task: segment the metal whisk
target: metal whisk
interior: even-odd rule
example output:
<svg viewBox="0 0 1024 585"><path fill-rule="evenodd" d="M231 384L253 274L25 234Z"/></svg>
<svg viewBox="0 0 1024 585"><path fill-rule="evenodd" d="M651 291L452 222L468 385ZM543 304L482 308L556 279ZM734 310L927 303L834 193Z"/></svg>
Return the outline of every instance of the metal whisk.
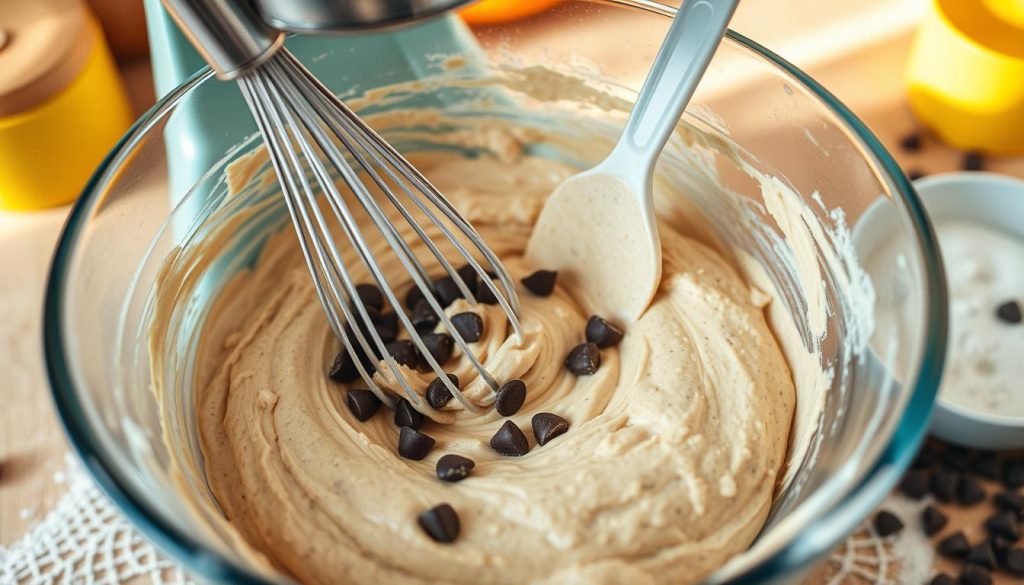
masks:
<svg viewBox="0 0 1024 585"><path fill-rule="evenodd" d="M428 349L381 268L334 178L340 177L454 341L492 391L497 392L498 384L468 346L434 295L431 276L384 209L390 204L453 281L464 299L475 305L476 298L468 283L413 216L412 207L437 228L472 272L480 287L487 287L507 316L516 335L522 337L515 286L503 265L474 229L417 169L375 132L282 46L283 34L263 24L248 4L207 1L163 0L166 7L220 78L236 80L263 136L321 304L335 335L340 339L360 375L374 393L390 407L395 404L373 379L373 372L358 356L380 356L410 402L419 406L421 399L408 383L380 335L330 232L332 214L395 313L424 360L456 399L472 412L478 409L463 396ZM383 197L373 195L364 179L375 185ZM495 274L500 286L491 281Z"/></svg>

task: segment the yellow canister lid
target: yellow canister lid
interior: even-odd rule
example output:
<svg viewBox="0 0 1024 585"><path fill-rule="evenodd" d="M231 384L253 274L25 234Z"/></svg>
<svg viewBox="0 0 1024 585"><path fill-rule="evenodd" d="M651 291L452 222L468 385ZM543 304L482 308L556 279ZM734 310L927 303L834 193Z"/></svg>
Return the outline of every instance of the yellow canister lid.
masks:
<svg viewBox="0 0 1024 585"><path fill-rule="evenodd" d="M1024 153L1024 17L1024 0L932 0L918 31L908 63L907 81L910 103L916 115L942 139L954 147L997 154Z"/></svg>

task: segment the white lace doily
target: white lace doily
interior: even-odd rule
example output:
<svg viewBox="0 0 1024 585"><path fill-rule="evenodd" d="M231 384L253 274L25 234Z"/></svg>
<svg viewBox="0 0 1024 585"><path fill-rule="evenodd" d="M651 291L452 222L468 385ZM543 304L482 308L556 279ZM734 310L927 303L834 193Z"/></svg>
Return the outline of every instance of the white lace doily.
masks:
<svg viewBox="0 0 1024 585"><path fill-rule="evenodd" d="M9 547L0 546L0 583L26 585L65 583L79 585L111 585L146 576L155 584L190 584L189 578L177 565L163 557L149 542L142 537L100 491L76 461L69 459L68 470L60 476L67 485L67 491L53 509L21 539Z"/></svg>

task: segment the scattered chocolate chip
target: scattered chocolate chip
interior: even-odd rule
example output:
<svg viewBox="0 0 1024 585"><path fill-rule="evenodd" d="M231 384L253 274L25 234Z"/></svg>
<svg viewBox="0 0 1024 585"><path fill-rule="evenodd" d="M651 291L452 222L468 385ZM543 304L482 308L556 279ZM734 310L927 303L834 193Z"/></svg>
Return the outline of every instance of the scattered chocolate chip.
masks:
<svg viewBox="0 0 1024 585"><path fill-rule="evenodd" d="M965 448L952 446L945 449L940 455L941 463L947 468L958 471L964 471L968 469L972 461L971 452Z"/></svg>
<svg viewBox="0 0 1024 585"><path fill-rule="evenodd" d="M962 585L991 585L992 579L990 571L976 564L967 564L960 575L959 580Z"/></svg>
<svg viewBox="0 0 1024 585"><path fill-rule="evenodd" d="M420 334L431 332L440 321L439 317L430 305L426 299L420 299L412 310L410 317L412 323L415 330Z"/></svg>
<svg viewBox="0 0 1024 585"><path fill-rule="evenodd" d="M383 328L391 331L394 336L398 329L398 315L394 312L381 313L376 317L373 320L379 331Z"/></svg>
<svg viewBox="0 0 1024 585"><path fill-rule="evenodd" d="M435 295L438 299L442 306L446 308L456 300L463 296L453 278L448 275L435 281L434 286Z"/></svg>
<svg viewBox="0 0 1024 585"><path fill-rule="evenodd" d="M394 359L397 363L410 368L415 368L418 362L418 353L415 346L411 340L398 340L387 344L385 347L387 351Z"/></svg>
<svg viewBox="0 0 1024 585"><path fill-rule="evenodd" d="M986 479L997 480L1002 476L1002 464L996 455L992 453L983 453L972 463L971 468L974 473Z"/></svg>
<svg viewBox="0 0 1024 585"><path fill-rule="evenodd" d="M589 318L585 328L585 332L587 341L594 343L600 348L607 348L618 344L624 336L623 331L599 316L594 315Z"/></svg>
<svg viewBox="0 0 1024 585"><path fill-rule="evenodd" d="M985 521L985 528L994 536L1000 536L1014 542L1020 539L1021 535L1017 525L1017 517L1014 512L1004 510L996 513Z"/></svg>
<svg viewBox="0 0 1024 585"><path fill-rule="evenodd" d="M907 176L911 181L915 181L924 177L928 175L920 169L915 168L911 168L906 171Z"/></svg>
<svg viewBox="0 0 1024 585"><path fill-rule="evenodd" d="M418 517L418 523L431 539L440 543L451 543L457 538L460 531L460 522L457 514L450 504L441 504L422 513Z"/></svg>
<svg viewBox="0 0 1024 585"><path fill-rule="evenodd" d="M996 310L996 316L1003 321L1012 324L1018 324L1022 322L1022 311L1020 305L1017 301L1011 300L1000 305Z"/></svg>
<svg viewBox="0 0 1024 585"><path fill-rule="evenodd" d="M977 151L969 151L964 154L962 161L961 168L966 171L978 171L983 170L985 163L984 155Z"/></svg>
<svg viewBox="0 0 1024 585"><path fill-rule="evenodd" d="M398 452L402 457L413 460L421 460L429 453L436 443L435 439L410 427L401 427L398 445Z"/></svg>
<svg viewBox="0 0 1024 585"><path fill-rule="evenodd" d="M958 481L957 492L957 501L964 506L972 506L982 501L986 498L986 492L979 481L967 475L961 475Z"/></svg>
<svg viewBox="0 0 1024 585"><path fill-rule="evenodd" d="M475 294L477 289L478 279L477 275L473 267L467 263L462 266L456 271L467 287L470 291L470 292Z"/></svg>
<svg viewBox="0 0 1024 585"><path fill-rule="evenodd" d="M452 394L439 377L431 381L426 390L426 399L432 408L439 410L443 408L452 398ZM447 374L448 378L457 389L459 386L459 380L455 374Z"/></svg>
<svg viewBox="0 0 1024 585"><path fill-rule="evenodd" d="M498 299L487 284L482 281L477 285L476 296L477 301L485 304L492 305L498 304ZM495 284L496 287L500 285Z"/></svg>
<svg viewBox="0 0 1024 585"><path fill-rule="evenodd" d="M520 280L530 292L539 297L547 297L553 292L556 282L558 273L555 271L539 270Z"/></svg>
<svg viewBox="0 0 1024 585"><path fill-rule="evenodd" d="M356 389L347 391L346 398L346 402L349 409L355 418L360 421L366 421L373 417L383 404L380 400L372 391L366 389Z"/></svg>
<svg viewBox="0 0 1024 585"><path fill-rule="evenodd" d="M538 413L533 416L531 421L535 437L537 441L538 445L542 446L557 437L567 432L569 428L569 424L567 420L557 415L550 413Z"/></svg>
<svg viewBox="0 0 1024 585"><path fill-rule="evenodd" d="M957 474L952 471L944 469L939 469L932 473L930 480L930 489L935 498L941 502L950 502L954 500L957 483Z"/></svg>
<svg viewBox="0 0 1024 585"><path fill-rule="evenodd" d="M957 580L945 573L938 573L929 583L929 585L957 585Z"/></svg>
<svg viewBox="0 0 1024 585"><path fill-rule="evenodd" d="M436 466L436 471L437 477L443 481L452 482L457 482L468 477L475 464L473 460L456 454L446 454L439 459Z"/></svg>
<svg viewBox="0 0 1024 585"><path fill-rule="evenodd" d="M928 493L930 484L930 473L922 469L912 469L905 474L900 484L899 488L906 496L915 500L920 500Z"/></svg>
<svg viewBox="0 0 1024 585"><path fill-rule="evenodd" d="M373 308L378 313L382 311L385 301L384 297L380 289L374 284L365 283L355 285L356 294L362 302L364 306Z"/></svg>
<svg viewBox="0 0 1024 585"><path fill-rule="evenodd" d="M902 149L908 152L916 152L920 150L922 145L922 141L920 133L915 131L904 136L900 141L900 145Z"/></svg>
<svg viewBox="0 0 1024 585"><path fill-rule="evenodd" d="M1009 510L1019 514L1024 510L1024 495L1018 492L1004 491L996 494L993 498L994 504L1001 510Z"/></svg>
<svg viewBox="0 0 1024 585"><path fill-rule="evenodd" d="M1005 565L1008 553L1014 544L1002 537L995 536L988 539L997 561L1001 565Z"/></svg>
<svg viewBox="0 0 1024 585"><path fill-rule="evenodd" d="M495 410L502 416L513 416L520 408L525 400L527 388L524 382L518 379L514 379L505 383L498 389L495 402Z"/></svg>
<svg viewBox="0 0 1024 585"><path fill-rule="evenodd" d="M411 287L405 298L405 305L407 309L414 309L419 302L425 300L425 296L418 286L414 283Z"/></svg>
<svg viewBox="0 0 1024 585"><path fill-rule="evenodd" d="M941 531L948 523L948 517L942 512L934 506L927 505L922 512L921 520L923 530L927 536L933 536Z"/></svg>
<svg viewBox="0 0 1024 585"><path fill-rule="evenodd" d="M601 362L601 355L596 343L588 342L579 345L573 348L568 355L565 361L567 368L573 373L577 375L590 375L596 372L600 366Z"/></svg>
<svg viewBox="0 0 1024 585"><path fill-rule="evenodd" d="M979 543L972 547L965 558L965 562L976 564L984 567L990 570L994 569L996 565L996 559L990 543L986 540Z"/></svg>
<svg viewBox="0 0 1024 585"><path fill-rule="evenodd" d="M482 337L483 331L483 321L480 316L472 312L465 312L454 315L451 319L452 325L465 342L476 342Z"/></svg>
<svg viewBox="0 0 1024 585"><path fill-rule="evenodd" d="M394 414L394 422L397 427L408 427L415 430L419 430L423 424L424 416L421 412L417 411L408 400L404 398L400 398L396 404Z"/></svg>
<svg viewBox="0 0 1024 585"><path fill-rule="evenodd" d="M1013 489L1017 489L1024 486L1024 459L1016 459L1008 462L1005 468L1003 479L1003 484L1008 488Z"/></svg>
<svg viewBox="0 0 1024 585"><path fill-rule="evenodd" d="M881 510L875 516L873 520L873 525L878 535L882 537L886 537L899 532L904 528L903 522L894 514L886 510Z"/></svg>
<svg viewBox="0 0 1024 585"><path fill-rule="evenodd" d="M1006 571L1015 576L1024 577L1024 548L1013 548L1007 552L1005 560L1002 565Z"/></svg>
<svg viewBox="0 0 1024 585"><path fill-rule="evenodd" d="M962 531L958 531L942 539L937 546L937 551L943 556L951 558L962 558L968 554L970 547L967 540Z"/></svg>
<svg viewBox="0 0 1024 585"><path fill-rule="evenodd" d="M423 343L430 355L436 360L439 365L443 365L452 355L454 346L454 340L448 333L429 333L422 336ZM425 359L421 359L421 365L429 369L430 367Z"/></svg>
<svg viewBox="0 0 1024 585"><path fill-rule="evenodd" d="M522 456L529 452L529 445L525 434L510 420L506 420L505 422L495 435L490 439L490 446L497 452L502 455L509 456Z"/></svg>
<svg viewBox="0 0 1024 585"><path fill-rule="evenodd" d="M354 360L351 359L347 349L342 348L336 357L329 371L329 378L338 383L347 383L355 381L359 377L359 373L355 366Z"/></svg>

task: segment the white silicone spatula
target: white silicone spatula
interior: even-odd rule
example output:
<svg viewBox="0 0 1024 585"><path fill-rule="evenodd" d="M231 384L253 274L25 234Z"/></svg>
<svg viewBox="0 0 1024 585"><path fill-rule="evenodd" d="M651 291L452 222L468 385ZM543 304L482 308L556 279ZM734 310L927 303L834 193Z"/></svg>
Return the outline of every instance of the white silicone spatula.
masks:
<svg viewBox="0 0 1024 585"><path fill-rule="evenodd" d="M544 206L527 247L526 258L535 266L559 271L559 280L579 293L586 310L628 325L642 314L658 289L661 273L661 249L654 211L652 178L655 162L677 124L724 33L739 0L687 0L675 17L639 95L619 141L607 158L591 169L570 177L558 186Z"/></svg>

